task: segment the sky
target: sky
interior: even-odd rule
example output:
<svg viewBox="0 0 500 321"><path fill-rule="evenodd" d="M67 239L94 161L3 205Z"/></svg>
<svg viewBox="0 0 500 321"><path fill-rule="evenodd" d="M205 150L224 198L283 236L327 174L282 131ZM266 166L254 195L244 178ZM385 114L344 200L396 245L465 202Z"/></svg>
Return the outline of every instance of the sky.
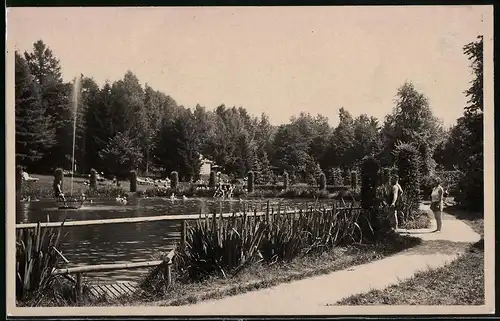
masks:
<svg viewBox="0 0 500 321"><path fill-rule="evenodd" d="M475 40L478 34L491 34L491 6L373 7L231 7L47 8L10 8L7 14L7 39L19 52L31 51L33 43L41 38L61 62L64 80L69 81L81 73L92 78L101 86L107 80L112 82L121 79L128 69L136 74L141 82L169 95L182 105L193 108L198 104L212 109L220 105L243 107L256 116L266 112L273 124L284 123L302 111L326 116L334 127L338 122L338 109L344 106L354 117L364 114L382 119L393 110L396 90L406 81L412 81L417 89L427 96L434 114L441 119L446 127L453 125L462 114L466 101L464 93L472 78L469 62L463 52L463 46Z"/></svg>

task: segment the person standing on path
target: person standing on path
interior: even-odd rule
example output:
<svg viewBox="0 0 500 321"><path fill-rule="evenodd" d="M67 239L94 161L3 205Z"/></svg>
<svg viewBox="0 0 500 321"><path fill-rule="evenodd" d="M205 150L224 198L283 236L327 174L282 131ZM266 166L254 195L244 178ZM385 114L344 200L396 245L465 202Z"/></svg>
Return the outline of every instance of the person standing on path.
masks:
<svg viewBox="0 0 500 321"><path fill-rule="evenodd" d="M442 186L441 187L441 182L439 178L435 176L434 181L434 187L431 194L431 205L430 207L435 217L437 223L437 227L435 231L432 232L440 232L442 227L442 216L443 206L444 190Z"/></svg>
<svg viewBox="0 0 500 321"><path fill-rule="evenodd" d="M391 180L391 199L390 208L391 212L393 212L395 227L394 228L396 232L398 229L398 210L399 206L398 206L401 200L403 192L402 188L399 183L399 179L398 176L394 176Z"/></svg>

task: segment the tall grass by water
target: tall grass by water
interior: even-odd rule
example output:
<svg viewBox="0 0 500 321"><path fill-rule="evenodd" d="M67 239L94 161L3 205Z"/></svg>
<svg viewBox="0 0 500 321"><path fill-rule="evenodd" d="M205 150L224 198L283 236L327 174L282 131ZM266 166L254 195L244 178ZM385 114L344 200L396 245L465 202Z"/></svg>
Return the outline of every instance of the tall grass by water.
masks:
<svg viewBox="0 0 500 321"><path fill-rule="evenodd" d="M371 239L369 235L373 230L364 231L358 223L363 220L369 225L362 211L352 203L351 207L335 208L327 208L320 204L301 210L286 211L282 208L275 211L268 208L265 215L258 215L256 211L245 211L238 215L234 212L232 217L226 218L216 214L204 216L187 224L186 239L184 246L178 249L174 261L174 269L177 281L186 283L202 281L214 276L225 278L235 277L244 269L257 263L267 265L272 265L279 262L287 262L314 253L320 253L334 247L346 246L352 244L361 244ZM143 289L150 292L162 292L163 282L154 282L161 279L151 274L143 284ZM151 273L158 274L159 270Z"/></svg>
<svg viewBox="0 0 500 321"><path fill-rule="evenodd" d="M55 278L52 274L52 270L56 268L61 258L57 252L61 239L62 224L59 228L50 229L44 228L38 223L35 229L17 230L16 247L16 299L36 306L53 287Z"/></svg>

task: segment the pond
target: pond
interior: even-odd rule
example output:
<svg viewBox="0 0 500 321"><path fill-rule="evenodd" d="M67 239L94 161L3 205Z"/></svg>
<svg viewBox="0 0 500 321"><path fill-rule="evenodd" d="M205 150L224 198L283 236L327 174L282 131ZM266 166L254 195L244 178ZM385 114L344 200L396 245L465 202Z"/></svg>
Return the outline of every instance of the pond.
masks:
<svg viewBox="0 0 500 321"><path fill-rule="evenodd" d="M63 229L63 239L59 249L70 262L68 266L75 266L135 262L152 260L157 253L170 250L180 237L180 221L155 221L153 222L76 226L69 226ZM18 204L16 214L16 223L25 223L46 222L48 216L51 222L62 221L88 220L169 215L179 215L221 212L228 213L241 211L244 206L254 208L258 210L265 210L267 200L227 200L221 201L208 198L197 198L173 201L168 198L131 198L126 205L120 204L114 199L93 199L92 203L86 202L83 207L77 210L59 210L54 199L33 201ZM146 270L122 270L110 272L88 274L104 282L135 280ZM300 206L307 202L311 204L312 200L283 200L269 199L270 205L276 208L280 204L284 206Z"/></svg>

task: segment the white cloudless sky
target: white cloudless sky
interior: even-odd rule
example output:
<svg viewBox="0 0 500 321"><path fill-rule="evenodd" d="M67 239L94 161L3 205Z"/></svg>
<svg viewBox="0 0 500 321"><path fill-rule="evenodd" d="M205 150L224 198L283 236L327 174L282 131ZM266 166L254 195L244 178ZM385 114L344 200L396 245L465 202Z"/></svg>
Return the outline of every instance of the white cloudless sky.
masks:
<svg viewBox="0 0 500 321"><path fill-rule="evenodd" d="M283 123L303 111L328 117L332 125L338 124L338 109L344 106L354 117L364 113L381 119L393 109L396 89L408 79L428 97L434 114L450 127L462 113L467 100L464 94L472 77L468 62L462 47L490 28L491 6L444 6L352 7L332 6L328 7L236 7L48 8L10 8L7 17L7 34L18 51L31 51L34 42L41 39L51 48L61 63L64 78L68 81L81 73L94 79L99 85L121 79L127 70L134 72L142 83L168 94L185 107L195 107L197 103L211 109L223 103L227 106L242 106L255 116L265 112L274 124Z"/></svg>

